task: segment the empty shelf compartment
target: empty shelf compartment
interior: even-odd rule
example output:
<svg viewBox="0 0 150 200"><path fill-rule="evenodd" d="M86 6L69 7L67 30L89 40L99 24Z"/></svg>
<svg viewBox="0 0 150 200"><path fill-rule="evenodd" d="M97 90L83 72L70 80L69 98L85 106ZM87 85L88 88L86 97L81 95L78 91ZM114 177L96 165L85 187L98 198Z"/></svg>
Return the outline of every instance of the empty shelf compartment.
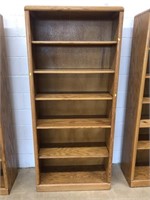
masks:
<svg viewBox="0 0 150 200"><path fill-rule="evenodd" d="M135 168L135 172L134 179L137 180L141 181L144 180L149 180L149 184L150 182L150 166L136 166Z"/></svg>

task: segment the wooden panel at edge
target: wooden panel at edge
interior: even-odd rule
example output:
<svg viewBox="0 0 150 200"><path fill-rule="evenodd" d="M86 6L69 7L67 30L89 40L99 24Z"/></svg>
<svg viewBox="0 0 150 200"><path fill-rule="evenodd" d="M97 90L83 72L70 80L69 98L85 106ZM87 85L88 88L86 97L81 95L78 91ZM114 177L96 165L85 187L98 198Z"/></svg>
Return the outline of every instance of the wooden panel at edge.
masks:
<svg viewBox="0 0 150 200"><path fill-rule="evenodd" d="M118 87L119 70L120 56L121 46L122 30L123 22L124 12L120 12L119 17L118 32L117 36L118 42L115 55L116 56L115 61L113 64L114 65L115 73L113 84L114 84L111 89L112 90L111 92L113 97L112 108L112 114L110 114L111 122L111 128L110 139L109 137L108 142L109 156L108 163L106 163L107 169L106 168L107 178L107 182L109 182L111 181L112 167L112 158L113 154L114 136L115 121L116 111L116 99Z"/></svg>
<svg viewBox="0 0 150 200"><path fill-rule="evenodd" d="M43 185L41 184L36 187L37 192L41 192L58 191L81 191L85 190L83 191L89 190L87 191L93 190L91 191L96 190L109 190L111 187L110 183L100 183L92 184L94 183L89 184L85 184L81 183L83 184L70 184L52 185L54 184Z"/></svg>
<svg viewBox="0 0 150 200"><path fill-rule="evenodd" d="M130 66L130 69L128 88L127 105L126 113L125 126L123 144L122 162L121 166L125 176L127 180L131 180L132 181L134 174L134 169L136 153L136 147L138 138L139 124L143 96L144 86L145 76L146 72L147 62L148 55L146 50L148 45L149 45L148 30L149 20L149 12L146 12L142 14L135 17L134 26L131 57Z"/></svg>
<svg viewBox="0 0 150 200"><path fill-rule="evenodd" d="M0 96L1 100L0 104L1 120L1 129L2 129L1 133L3 136L1 137L3 141L3 153L2 151L4 162L4 176L7 189L10 190L14 182L17 175L17 168L18 162L17 164L16 149L16 142L14 132L14 128L13 124L14 124L12 115L12 111L10 99L10 85L8 75L8 67L6 57L7 57L6 53L5 42L3 24L2 18L0 18L1 34L0 32L1 47L0 45L1 51L1 62L0 69L1 73L0 84ZM8 183L7 185L7 180L5 179L8 179Z"/></svg>
<svg viewBox="0 0 150 200"><path fill-rule="evenodd" d="M29 71L30 77L29 75L30 85L31 102L32 114L32 124L33 128L34 146L35 161L36 175L36 182L38 185L40 180L39 173L39 169L38 152L38 141L36 129L36 116L35 101L35 93L34 82L33 71L34 65L33 67L32 52L31 37L32 37L30 28L30 13L29 11L25 11L25 15L26 31L27 44L28 56L28 65Z"/></svg>

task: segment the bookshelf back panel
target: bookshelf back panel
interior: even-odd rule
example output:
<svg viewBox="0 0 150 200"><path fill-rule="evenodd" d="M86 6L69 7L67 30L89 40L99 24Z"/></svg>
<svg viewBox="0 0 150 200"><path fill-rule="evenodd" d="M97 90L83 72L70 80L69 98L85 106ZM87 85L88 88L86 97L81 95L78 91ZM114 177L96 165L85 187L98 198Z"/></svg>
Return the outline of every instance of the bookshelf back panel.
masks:
<svg viewBox="0 0 150 200"><path fill-rule="evenodd" d="M146 140L150 140L150 128L140 128L139 133L139 141Z"/></svg>
<svg viewBox="0 0 150 200"><path fill-rule="evenodd" d="M38 45L37 45L33 45L33 56L35 69L66 69L64 68L71 69L77 69L81 68L92 69L112 69L114 65L115 57L115 47L113 46L103 46L99 47L89 46L59 46Z"/></svg>
<svg viewBox="0 0 150 200"><path fill-rule="evenodd" d="M91 117L96 116L108 117L108 110L111 110L111 108L108 108L108 102L106 101L40 101L36 103L37 109L37 114L39 119L53 117L55 118L60 117L67 117L72 118L76 117L80 118Z"/></svg>
<svg viewBox="0 0 150 200"><path fill-rule="evenodd" d="M32 34L34 40L52 40L56 41L61 40L63 41L68 40L80 41L78 40L85 41L90 41L95 40L93 41L106 40L115 40L116 38L116 33L118 30L118 25L117 27L118 22L119 14L115 12L113 12L109 13L109 15L105 12L101 13L95 12L89 13L91 12L82 12L82 13L77 11L75 12L71 11L65 12L54 12L50 11L52 12L32 12L30 16L31 16L31 20Z"/></svg>
<svg viewBox="0 0 150 200"><path fill-rule="evenodd" d="M0 161L0 191L1 189L1 188L5 188L4 174L3 168L2 164L3 166L2 161Z"/></svg>
<svg viewBox="0 0 150 200"><path fill-rule="evenodd" d="M148 60L147 69L147 73L150 74L150 50L149 52Z"/></svg>
<svg viewBox="0 0 150 200"><path fill-rule="evenodd" d="M40 171L42 172L51 171L52 169L57 171L61 170L61 166L62 167L62 171L68 168L70 171L70 168L74 168L76 172L78 168L79 171L83 167L84 171L85 170L84 166L91 166L91 170L94 164L95 167L95 165L100 166L98 165L104 166L108 159L108 158L77 158L68 158L66 159L60 158L58 159L41 159L40 162Z"/></svg>
<svg viewBox="0 0 150 200"><path fill-rule="evenodd" d="M114 76L109 74L68 74L50 75L43 74L39 75L36 75L35 78L35 84L36 92L39 93L47 93L54 92L52 93L71 92L71 93L78 92L108 92L110 91Z"/></svg>
<svg viewBox="0 0 150 200"><path fill-rule="evenodd" d="M149 166L150 160L150 150L139 150L138 152L137 150L136 164L137 165L144 166L146 166L144 165Z"/></svg>
<svg viewBox="0 0 150 200"><path fill-rule="evenodd" d="M144 97L150 97L150 79L145 79L145 84L144 93Z"/></svg>
<svg viewBox="0 0 150 200"><path fill-rule="evenodd" d="M2 162L1 160L0 163L0 175L3 175Z"/></svg>
<svg viewBox="0 0 150 200"><path fill-rule="evenodd" d="M142 108L141 119L150 119L150 104L146 104L142 105Z"/></svg>
<svg viewBox="0 0 150 200"><path fill-rule="evenodd" d="M48 142L52 144L57 144L59 143L61 145L69 143L71 144L74 143L74 144L81 143L107 143L107 139L110 135L110 129L52 129L48 130L38 130L38 134L39 142L40 147L44 147Z"/></svg>

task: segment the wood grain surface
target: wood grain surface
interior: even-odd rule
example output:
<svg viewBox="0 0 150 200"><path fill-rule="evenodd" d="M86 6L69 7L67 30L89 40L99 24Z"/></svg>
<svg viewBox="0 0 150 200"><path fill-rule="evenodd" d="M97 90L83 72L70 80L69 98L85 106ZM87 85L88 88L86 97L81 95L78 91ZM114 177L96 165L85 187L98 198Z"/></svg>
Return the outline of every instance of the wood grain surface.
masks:
<svg viewBox="0 0 150 200"><path fill-rule="evenodd" d="M150 14L149 10L136 16L134 20L134 25L132 46L130 66L130 71L128 87L127 107L126 114L125 127L123 143L122 164L122 169L126 178L128 182L131 187L148 186L150 185L150 176L147 174L143 183L141 174L147 173L149 166L150 161L149 158L149 137L146 141L138 139L146 136L141 136L141 134L148 134L144 130L148 131L149 126L150 128L149 103L150 92L149 87L149 59L148 59L150 40ZM136 167L139 163L142 167Z"/></svg>
<svg viewBox="0 0 150 200"><path fill-rule="evenodd" d="M65 6L35 6L27 5L29 6L25 6L25 10L30 11L65 11L63 12L70 11L82 11L80 12L89 11L90 13L92 12L99 11L100 13L104 11L107 12L108 12L108 14L112 11L116 12L121 11L125 10L124 9L123 7L116 6L116 7L114 6L110 7L112 6L107 7L103 6L99 7L82 7L72 6L74 7L68 6L63 7Z"/></svg>
<svg viewBox="0 0 150 200"><path fill-rule="evenodd" d="M67 119L63 118L65 119L41 119L37 121L37 129L59 129L76 128L111 128L110 121L109 119L91 119Z"/></svg>
<svg viewBox="0 0 150 200"><path fill-rule="evenodd" d="M32 41L32 44L43 45L41 44L51 45L55 45L53 46L57 45L61 45L59 46L64 45L64 46L71 45L89 45L87 46L93 45L91 46L97 45L95 46L104 45L113 45L117 44L117 41Z"/></svg>
<svg viewBox="0 0 150 200"><path fill-rule="evenodd" d="M41 69L37 70L34 70L34 73L37 74L113 74L114 72L114 70L110 69L46 69L40 70Z"/></svg>
<svg viewBox="0 0 150 200"><path fill-rule="evenodd" d="M40 159L53 158L84 158L101 157L108 157L108 151L106 147L71 147L69 148L41 148L39 152L39 157Z"/></svg>
<svg viewBox="0 0 150 200"><path fill-rule="evenodd" d="M18 163L16 149L16 142L14 128L13 124L14 124L12 112L11 102L10 91L10 86L8 74L8 67L6 51L5 46L4 30L3 25L3 19L1 15L0 18L0 73L1 71L0 78L0 145L1 153L2 167L3 173L2 184L3 188L1 189L0 187L0 194L8 194L10 191L17 175L17 169Z"/></svg>
<svg viewBox="0 0 150 200"><path fill-rule="evenodd" d="M150 141L149 140L147 141L138 141L137 149L139 150L143 150L150 149Z"/></svg>
<svg viewBox="0 0 150 200"><path fill-rule="evenodd" d="M123 7L59 7L25 6L29 69L33 127L35 158L36 163L37 191L56 191L79 190L91 190L110 189L114 130L116 106L116 101L119 71L119 65L123 18ZM103 166L103 170L98 169L95 165L99 165ZM54 172L51 167L55 167Z"/></svg>
<svg viewBox="0 0 150 200"><path fill-rule="evenodd" d="M61 100L65 100L63 101L68 100L112 100L112 96L108 93L92 93L88 92L86 93L60 93L60 94L58 93L54 94L56 93L48 94L37 94L35 98L38 101L46 101Z"/></svg>

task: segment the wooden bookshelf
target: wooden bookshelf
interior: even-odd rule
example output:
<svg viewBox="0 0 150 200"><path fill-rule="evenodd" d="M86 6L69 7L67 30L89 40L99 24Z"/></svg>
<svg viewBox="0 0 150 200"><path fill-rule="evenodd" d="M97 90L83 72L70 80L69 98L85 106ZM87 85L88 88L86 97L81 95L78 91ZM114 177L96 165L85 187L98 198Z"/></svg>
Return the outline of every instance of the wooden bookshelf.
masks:
<svg viewBox="0 0 150 200"><path fill-rule="evenodd" d="M75 190L91 190L110 189L111 183L111 175L113 144L116 104L120 53L122 32L123 14L123 7L71 7L27 6L25 12L29 70L32 112L34 143L36 167L36 183L37 191L52 191Z"/></svg>
<svg viewBox="0 0 150 200"><path fill-rule="evenodd" d="M150 124L150 64L150 50L149 52L150 46L150 10L148 10L136 16L135 15L132 46L131 63L129 81L128 91L127 106L126 117L123 149L122 160L122 169L125 176L128 182L131 187L135 187L150 186Z"/></svg>
<svg viewBox="0 0 150 200"><path fill-rule="evenodd" d="M6 56L5 41L4 36L3 19L1 15L0 18L0 73L0 124L0 195L4 195L9 194L14 182L17 175L17 158L16 147L16 143L13 124L12 111L10 99L9 81L8 74L8 68L6 60Z"/></svg>

